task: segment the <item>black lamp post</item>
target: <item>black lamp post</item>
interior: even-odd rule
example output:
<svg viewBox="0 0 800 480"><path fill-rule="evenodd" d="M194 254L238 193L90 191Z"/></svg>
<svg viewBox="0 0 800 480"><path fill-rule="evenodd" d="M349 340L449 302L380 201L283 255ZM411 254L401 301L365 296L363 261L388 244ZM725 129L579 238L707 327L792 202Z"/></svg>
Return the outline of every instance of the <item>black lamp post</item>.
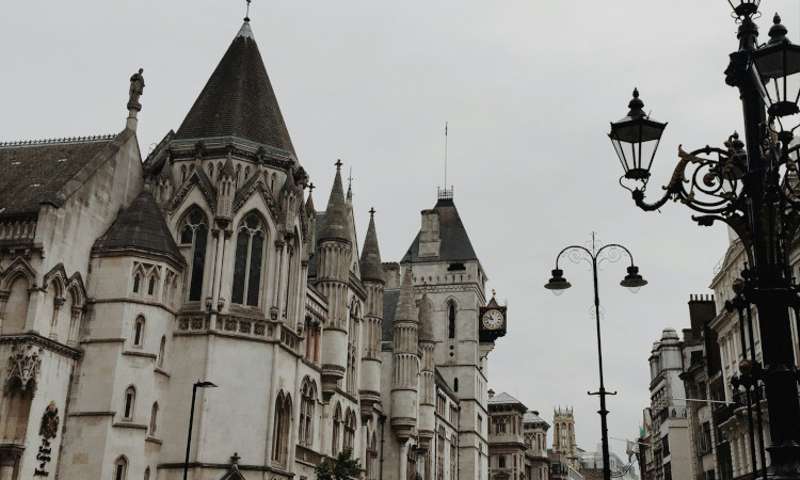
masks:
<svg viewBox="0 0 800 480"><path fill-rule="evenodd" d="M191 405L188 430L186 449L183 473L183 479L187 480L191 444L192 436L193 420L195 408L196 393L198 388L215 388L218 386L209 381L198 381L193 384Z"/></svg>
<svg viewBox="0 0 800 480"><path fill-rule="evenodd" d="M752 365L753 370L761 372L758 379L764 385L768 404L771 445L768 449L772 463L767 477L777 479L800 479L800 404L798 400L798 373L794 363L789 310L798 308L799 290L793 277L789 257L800 228L800 190L798 154L799 146L793 145L800 95L800 48L786 39L787 31L778 15L774 16L768 44L758 46L758 28L753 20L759 16L760 0L729 0L738 24L739 49L730 54L730 63L725 72L727 85L739 88L745 127L744 143L734 133L722 148L706 147L688 153L679 147L679 160L662 198L651 204L644 201L649 172L632 178L628 173L635 160L628 152L651 140L645 134L623 137L615 132L626 125L622 122L612 123L610 136L626 148L614 148L626 169L620 183L631 192L637 206L646 211L658 210L670 200L682 203L700 214L692 217L700 226L708 226L722 221L738 234L747 256L748 272L739 287L748 305L755 305L758 313L764 365Z"/></svg>
<svg viewBox="0 0 800 480"><path fill-rule="evenodd" d="M631 263L627 270L627 274L619 284L635 293L643 286L647 285L647 281L643 279L634 263L632 254L627 248L619 244L607 244L598 248L595 243L595 237L593 233L591 250L582 246L572 245L565 248L556 256L555 268L552 272L552 277L544 287L558 295L572 286L564 277L563 272L559 267L559 262L563 254L567 253L574 260L583 259L590 260L593 273L594 298L599 375L599 390L595 392L586 392L590 395L598 395L600 399L600 409L598 413L601 419L601 430L604 480L611 480L608 438L606 399L606 395L616 395L616 392L609 392L605 390L604 378L600 320L600 305L598 283L598 264L605 260L614 261L618 260L624 251Z"/></svg>

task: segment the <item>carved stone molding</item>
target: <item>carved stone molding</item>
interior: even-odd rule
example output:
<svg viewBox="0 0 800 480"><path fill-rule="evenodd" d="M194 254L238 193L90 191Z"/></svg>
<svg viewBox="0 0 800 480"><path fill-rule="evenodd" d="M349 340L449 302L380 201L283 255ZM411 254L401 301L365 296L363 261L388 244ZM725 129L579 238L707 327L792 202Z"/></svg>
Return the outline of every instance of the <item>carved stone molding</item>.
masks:
<svg viewBox="0 0 800 480"><path fill-rule="evenodd" d="M7 391L15 387L21 391L25 391L30 388L35 390L41 365L41 356L42 348L31 343L17 343L13 345L11 354L9 358L8 375L5 387Z"/></svg>

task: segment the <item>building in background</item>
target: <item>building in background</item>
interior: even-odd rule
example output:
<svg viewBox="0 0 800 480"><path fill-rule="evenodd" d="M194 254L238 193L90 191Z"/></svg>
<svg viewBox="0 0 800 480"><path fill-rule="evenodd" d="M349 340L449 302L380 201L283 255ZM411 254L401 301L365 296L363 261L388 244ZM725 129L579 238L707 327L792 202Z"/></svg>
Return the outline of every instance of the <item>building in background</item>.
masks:
<svg viewBox="0 0 800 480"><path fill-rule="evenodd" d="M581 468L580 471L585 480L603 480L603 464L602 451L599 445L595 451L580 451L579 454ZM624 480L639 480L636 470L637 466L633 457L630 462L626 462L615 453L612 450L609 455L612 477Z"/></svg>
<svg viewBox="0 0 800 480"><path fill-rule="evenodd" d="M534 410L528 410L523 416L523 430L526 447L526 478L532 480L547 480L550 464L547 449L547 433L550 426L546 421L539 416L539 412Z"/></svg>
<svg viewBox="0 0 800 480"><path fill-rule="evenodd" d="M312 479L318 462L349 449L360 460L366 480L488 479L487 357L506 330L505 307L485 298L486 275L461 221L450 190L440 192L435 207L422 213L422 228L401 263L382 264L374 214L359 250L352 189L344 190L338 161L326 209L315 209L308 174L296 154L247 18L178 129L167 133L142 163L136 131L144 84L141 70L131 78L126 128L116 135L0 143L0 358L8 359L0 378L0 479L17 480L41 477L129 480L177 480L182 474L192 391L196 380L213 381L219 387L198 389L189 468L194 479Z"/></svg>
<svg viewBox="0 0 800 480"><path fill-rule="evenodd" d="M645 467L647 472L653 471L656 480L666 480L691 478L690 452L685 388L681 376L683 371L682 343L675 329L668 328L663 330L661 339L654 343L649 360L651 382L650 389L651 406L645 415L649 415L650 430L646 441L650 444L652 453L652 464Z"/></svg>
<svg viewBox="0 0 800 480"><path fill-rule="evenodd" d="M579 470L580 466L575 431L575 421L573 407L558 407L554 409L553 420L553 438L552 451L553 455L558 456L561 462L565 463L575 470Z"/></svg>

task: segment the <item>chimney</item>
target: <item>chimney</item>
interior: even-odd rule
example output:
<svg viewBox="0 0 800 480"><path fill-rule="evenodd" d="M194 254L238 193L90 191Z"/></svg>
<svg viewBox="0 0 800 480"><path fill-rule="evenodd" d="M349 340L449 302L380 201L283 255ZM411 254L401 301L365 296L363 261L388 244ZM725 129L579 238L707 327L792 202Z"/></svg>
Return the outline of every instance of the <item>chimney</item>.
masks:
<svg viewBox="0 0 800 480"><path fill-rule="evenodd" d="M439 212L434 209L429 210L422 210L421 215L422 221L419 244L419 257L438 257L440 249Z"/></svg>
<svg viewBox="0 0 800 480"><path fill-rule="evenodd" d="M689 307L691 331L699 338L703 330L703 326L715 318L716 314L716 307L713 295L696 294L691 296L688 303Z"/></svg>

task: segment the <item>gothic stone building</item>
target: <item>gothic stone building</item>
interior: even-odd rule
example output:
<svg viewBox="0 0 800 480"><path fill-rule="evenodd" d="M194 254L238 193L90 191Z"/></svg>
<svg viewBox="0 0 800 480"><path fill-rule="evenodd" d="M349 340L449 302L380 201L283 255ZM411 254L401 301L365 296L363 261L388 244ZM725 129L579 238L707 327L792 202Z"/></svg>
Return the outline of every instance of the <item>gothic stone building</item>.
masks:
<svg viewBox="0 0 800 480"><path fill-rule="evenodd" d="M188 469L191 480L313 478L315 464L348 448L360 460L365 479L487 479L487 355L505 331L505 309L484 297L486 277L449 192L442 192L434 208L422 212L422 228L401 262L382 264L374 215L359 250L350 189L344 193L339 162L325 211L315 210L307 173L297 157L247 18L179 128L169 132L143 162L135 129L144 83L140 72L132 76L127 127L117 135L0 144L0 358L6 362L0 374L0 480L46 477L63 479L166 480L182 478L192 393L198 381L213 381L219 388L197 388Z"/></svg>

